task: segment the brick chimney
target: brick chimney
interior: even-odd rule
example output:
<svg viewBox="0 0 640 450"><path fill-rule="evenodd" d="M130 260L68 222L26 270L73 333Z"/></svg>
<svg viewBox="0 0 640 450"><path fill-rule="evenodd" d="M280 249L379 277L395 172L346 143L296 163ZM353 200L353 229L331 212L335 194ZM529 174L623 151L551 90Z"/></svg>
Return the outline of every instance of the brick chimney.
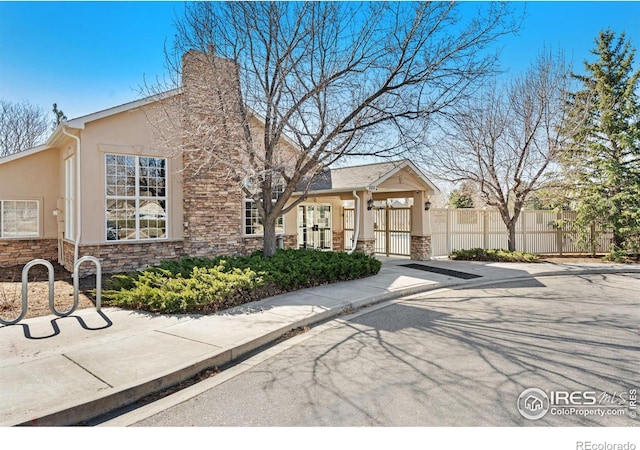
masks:
<svg viewBox="0 0 640 450"><path fill-rule="evenodd" d="M239 149L243 133L240 89L237 63L217 57L213 52L188 51L182 58L182 82L184 99L183 118L186 129L185 142L183 183L184 235L184 250L186 255L196 257L243 253L242 226L243 194L238 184L230 179L231 170L228 165L221 164L220 159L227 161L240 161Z"/></svg>

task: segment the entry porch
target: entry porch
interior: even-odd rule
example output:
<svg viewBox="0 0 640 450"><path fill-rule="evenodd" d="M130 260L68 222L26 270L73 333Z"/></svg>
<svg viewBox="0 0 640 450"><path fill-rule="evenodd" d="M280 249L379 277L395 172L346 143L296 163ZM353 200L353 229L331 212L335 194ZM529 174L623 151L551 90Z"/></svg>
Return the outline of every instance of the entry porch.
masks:
<svg viewBox="0 0 640 450"><path fill-rule="evenodd" d="M341 168L328 170L317 179L306 194L303 202L297 206L296 227L298 247L340 251L357 251L369 254L374 254L410 256L414 260L431 260L430 206L432 197L439 193L437 187L409 160Z"/></svg>

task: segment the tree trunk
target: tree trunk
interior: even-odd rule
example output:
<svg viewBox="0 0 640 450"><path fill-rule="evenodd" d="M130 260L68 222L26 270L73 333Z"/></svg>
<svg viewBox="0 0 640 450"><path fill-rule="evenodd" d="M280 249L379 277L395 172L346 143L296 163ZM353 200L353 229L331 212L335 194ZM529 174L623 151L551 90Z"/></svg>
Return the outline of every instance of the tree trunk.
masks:
<svg viewBox="0 0 640 450"><path fill-rule="evenodd" d="M267 218L264 222L263 243L263 256L268 257L275 255L277 249L276 234L275 227L276 219L271 219Z"/></svg>
<svg viewBox="0 0 640 450"><path fill-rule="evenodd" d="M508 238L508 250L512 252L516 250L516 222L514 221L509 221L511 222L507 224Z"/></svg>
<svg viewBox="0 0 640 450"><path fill-rule="evenodd" d="M624 249L625 245L625 237L616 227L613 231L613 244L616 250Z"/></svg>

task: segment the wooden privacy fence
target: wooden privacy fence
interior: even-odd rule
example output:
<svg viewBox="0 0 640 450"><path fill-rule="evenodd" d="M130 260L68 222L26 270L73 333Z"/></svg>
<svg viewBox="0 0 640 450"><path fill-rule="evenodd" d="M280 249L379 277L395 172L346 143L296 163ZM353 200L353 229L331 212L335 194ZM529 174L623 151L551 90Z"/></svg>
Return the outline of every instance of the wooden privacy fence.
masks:
<svg viewBox="0 0 640 450"><path fill-rule="evenodd" d="M428 212L432 233L432 257L447 256L454 250L477 248L491 249L496 248L507 248L508 234L498 211L493 209L461 209L433 208ZM570 230L568 225L561 227L556 226L559 220L571 221L577 214L572 211L564 211L560 213L546 210L523 210L516 225L516 250L542 254L559 254L585 252L575 244L575 235ZM608 251L612 237L610 232L599 237L594 250L599 253Z"/></svg>

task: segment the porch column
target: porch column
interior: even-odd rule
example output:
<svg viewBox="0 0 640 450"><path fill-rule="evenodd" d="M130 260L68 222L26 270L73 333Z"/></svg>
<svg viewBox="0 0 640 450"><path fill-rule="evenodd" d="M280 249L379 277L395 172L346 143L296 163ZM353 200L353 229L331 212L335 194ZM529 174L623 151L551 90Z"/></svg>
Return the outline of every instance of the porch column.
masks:
<svg viewBox="0 0 640 450"><path fill-rule="evenodd" d="M367 209L367 203L369 199L372 199L372 194L367 191L356 192L360 200L360 211L356 210L354 214L359 215L359 231L356 246L356 251L369 255L373 255L375 251L374 218L373 209Z"/></svg>
<svg viewBox="0 0 640 450"><path fill-rule="evenodd" d="M426 195L425 191L415 191L413 197L413 205L411 211L412 218L411 227L410 258L413 260L431 260L431 246L430 211L425 211L425 203L428 199Z"/></svg>

